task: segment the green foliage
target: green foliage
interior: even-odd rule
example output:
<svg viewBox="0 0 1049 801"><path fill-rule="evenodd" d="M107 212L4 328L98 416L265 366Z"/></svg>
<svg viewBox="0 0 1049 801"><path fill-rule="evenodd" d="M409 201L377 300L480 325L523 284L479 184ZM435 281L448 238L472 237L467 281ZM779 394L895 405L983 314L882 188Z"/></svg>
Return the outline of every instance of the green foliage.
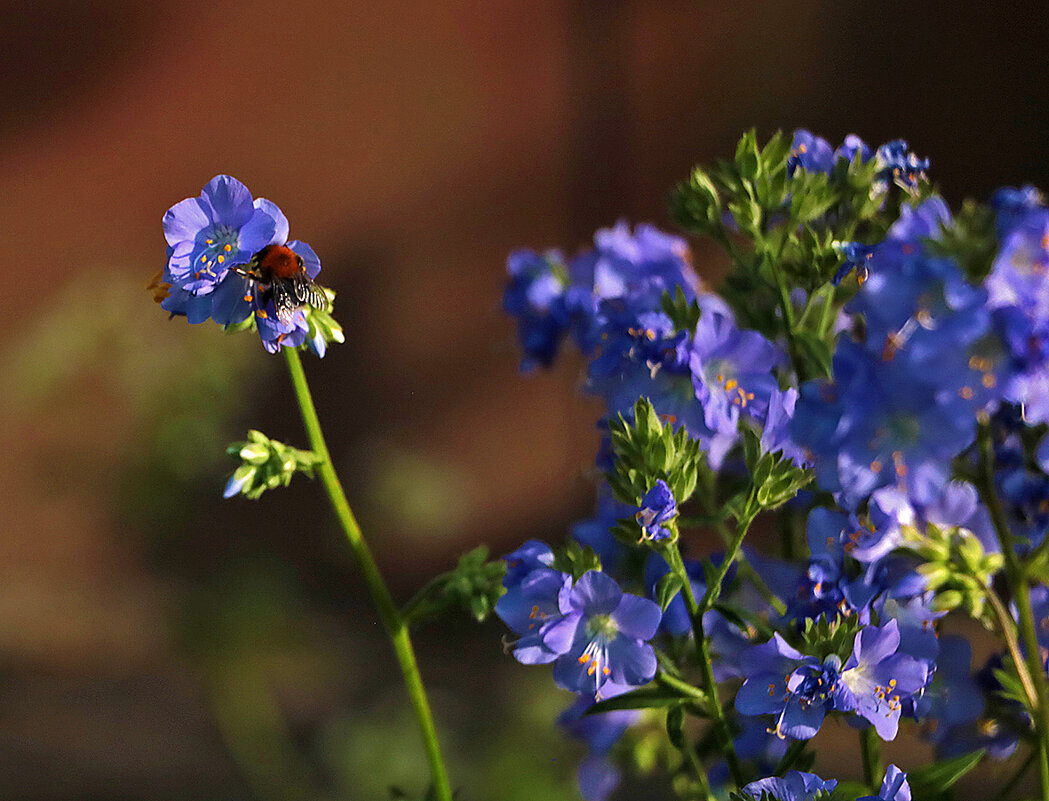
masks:
<svg viewBox="0 0 1049 801"><path fill-rule="evenodd" d="M995 215L992 209L971 199L965 201L961 209L953 218L950 224L944 225L940 240L929 240L927 244L933 253L954 260L961 268L970 281L981 282L990 272L998 246L995 230Z"/></svg>
<svg viewBox="0 0 1049 801"><path fill-rule="evenodd" d="M671 320L676 330L681 331L694 332L702 311L694 298L691 302L685 297L682 287L677 286L674 296L665 291L661 301L663 311Z"/></svg>
<svg viewBox="0 0 1049 801"><path fill-rule="evenodd" d="M311 307L305 307L304 312L308 326L307 340L315 340L319 335L326 344L333 342L342 343L346 340L342 327L333 317L334 309L335 292L325 287L320 287L329 300L326 310L321 310Z"/></svg>
<svg viewBox="0 0 1049 801"><path fill-rule="evenodd" d="M258 499L265 491L282 486L288 486L294 473L302 473L312 478L314 474L314 468L323 461L312 451L300 450L271 439L257 430L250 430L246 441L231 444L227 448L228 455L241 461L241 465L234 471L229 487L236 488L236 492L250 499Z"/></svg>
<svg viewBox="0 0 1049 801"><path fill-rule="evenodd" d="M429 582L402 610L402 615L410 625L426 620L445 616L453 610L463 610L481 623L491 614L498 600L506 592L502 582L506 571L506 562L502 559L489 560L489 549L485 546L480 546L461 556L454 570L441 574Z"/></svg>
<svg viewBox="0 0 1049 801"><path fill-rule="evenodd" d="M957 781L976 767L985 755L985 751L981 749L955 758L937 761L923 766L909 772L908 779L914 801L936 801L947 798L947 792Z"/></svg>
<svg viewBox="0 0 1049 801"><path fill-rule="evenodd" d="M862 163L859 153L851 162L839 160L829 174L799 169L788 175L792 141L779 131L761 148L753 130L741 137L733 162L720 162L710 169L698 168L670 196L670 212L676 223L688 233L709 236L723 246L732 260L732 268L719 292L735 309L740 325L755 329L774 339L786 335L800 377L829 376L835 314L855 290L855 285L835 287L830 283L844 262L840 243L879 241L898 214L900 199L874 183L878 167L874 158ZM795 287L805 290L803 305L796 309L790 293ZM907 202L918 202L928 189L924 186Z"/></svg>
<svg viewBox="0 0 1049 801"><path fill-rule="evenodd" d="M683 583L681 578L676 572L669 572L658 581L656 589L656 600L664 612L683 587Z"/></svg>
<svg viewBox="0 0 1049 801"><path fill-rule="evenodd" d="M583 547L573 539L569 539L563 548L555 553L553 567L561 572L570 574L576 581L589 570L602 570L600 559L590 546Z"/></svg>
<svg viewBox="0 0 1049 801"><path fill-rule="evenodd" d="M795 466L792 460L784 456L782 451L761 453L760 435L748 426L742 424L741 429L744 448L744 457L751 475L753 497L760 509L770 510L778 507L796 496L798 491L810 483L814 474L809 470Z"/></svg>
<svg viewBox="0 0 1049 801"><path fill-rule="evenodd" d="M624 503L637 506L647 491L661 478L668 484L679 507L691 497L696 488L701 464L705 459L698 440L691 439L683 428L675 432L672 424L662 422L647 398L640 398L634 406L634 421L628 422L622 415L610 424L611 441L616 455L615 467L608 477L609 483L617 498Z"/></svg>
<svg viewBox="0 0 1049 801"><path fill-rule="evenodd" d="M981 618L985 613L987 589L993 577L1003 567L1003 556L998 553L986 553L977 536L966 529L956 527L943 529L929 523L923 534L913 527L905 528L905 547L918 555L924 561L918 571L927 579L927 588L935 593L934 608L944 612L961 608L974 617Z"/></svg>
<svg viewBox="0 0 1049 801"><path fill-rule="evenodd" d="M838 616L830 622L824 617L817 619L807 618L802 636L803 646L799 650L823 660L832 655L845 659L851 654L856 635L862 627L856 616Z"/></svg>
<svg viewBox="0 0 1049 801"><path fill-rule="evenodd" d="M687 691L656 682L654 682L629 692L599 701L590 707L585 714L589 715L618 710L669 708L685 704L698 705L702 710L709 701L702 691L693 687Z"/></svg>

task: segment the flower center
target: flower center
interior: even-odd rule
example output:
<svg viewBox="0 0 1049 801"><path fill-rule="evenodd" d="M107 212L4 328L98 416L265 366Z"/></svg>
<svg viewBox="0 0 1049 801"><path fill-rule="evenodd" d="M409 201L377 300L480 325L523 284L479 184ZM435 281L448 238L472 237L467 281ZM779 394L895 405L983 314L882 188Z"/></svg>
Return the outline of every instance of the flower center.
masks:
<svg viewBox="0 0 1049 801"><path fill-rule="evenodd" d="M194 279L200 279L208 277L217 277L225 272L225 262L239 250L239 235L237 230L224 225L216 225L205 233L203 242L198 242L193 258Z"/></svg>
<svg viewBox="0 0 1049 801"><path fill-rule="evenodd" d="M618 635L618 629L610 615L594 615L588 620L586 629L588 637L593 640L602 640L606 642L610 641Z"/></svg>

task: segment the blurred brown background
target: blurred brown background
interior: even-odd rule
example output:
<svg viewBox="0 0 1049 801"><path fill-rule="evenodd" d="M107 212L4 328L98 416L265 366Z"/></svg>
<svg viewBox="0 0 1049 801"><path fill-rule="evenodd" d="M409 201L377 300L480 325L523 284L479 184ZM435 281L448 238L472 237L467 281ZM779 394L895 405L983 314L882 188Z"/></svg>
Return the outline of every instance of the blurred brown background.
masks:
<svg viewBox="0 0 1049 801"><path fill-rule="evenodd" d="M1004 9L989 3L736 2L551 0L466 2L149 2L44 0L0 5L0 226L6 282L0 294L0 449L0 799L367 799L384 797L389 783L419 789L426 770L392 659L318 488L304 479L257 502L219 499L230 464L222 449L252 426L293 444L305 443L283 367L252 338L167 320L143 288L164 257L160 216L222 171L282 206L297 237L318 251L349 341L306 365L339 468L386 573L401 599L480 541L504 552L528 537L555 539L590 509L595 406L577 395L579 363L568 357L550 374L521 377L511 324L499 311L505 255L516 246L576 248L618 217L665 224L664 194L696 162L729 155L741 130L809 127L835 141L854 131L873 144L903 135L925 157L951 203L1025 180L1048 186L1049 76L1043 64L1049 24L1040 7ZM425 629L417 647L463 799L571 799L575 747L559 738L551 722L565 700L542 669L520 668L500 651L501 627L460 622ZM711 254L698 248L700 271L717 270Z"/></svg>

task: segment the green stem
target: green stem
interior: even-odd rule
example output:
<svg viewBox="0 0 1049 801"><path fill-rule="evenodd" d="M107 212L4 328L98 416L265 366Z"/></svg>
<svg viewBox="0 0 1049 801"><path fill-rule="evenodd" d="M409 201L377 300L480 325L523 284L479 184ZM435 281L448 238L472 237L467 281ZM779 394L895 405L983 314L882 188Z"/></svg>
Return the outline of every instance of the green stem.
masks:
<svg viewBox="0 0 1049 801"><path fill-rule="evenodd" d="M756 515L750 511L748 503L748 511L742 519L738 521L735 536L729 543L722 562L712 578L703 597L699 603L699 614L705 613L716 603L720 596L723 581L737 556L750 525Z"/></svg>
<svg viewBox="0 0 1049 801"><path fill-rule="evenodd" d="M323 486L333 509L343 529L393 647L427 752L434 795L438 801L451 801L452 794L432 715L406 624L399 613L351 509L336 473L326 444L297 349L285 347L284 352L300 409L312 450L321 460L318 471Z"/></svg>
<svg viewBox="0 0 1049 801"><path fill-rule="evenodd" d="M743 774L736 754L726 716L718 695L718 687L713 675L712 656L708 640L705 636L703 624L703 614L691 586L677 542L665 549L670 567L679 577L682 583L682 594L690 619L697 648L700 658L703 685L709 699L713 727L720 741L721 750L726 760L732 779L738 788L742 788L744 784Z"/></svg>
<svg viewBox="0 0 1049 801"><path fill-rule="evenodd" d="M1021 650L1014 627L1014 622L997 593L991 587L987 586L983 590L996 619L1010 655L1016 667L1017 673L1026 696L1030 708L1034 708L1038 702L1037 692Z"/></svg>
<svg viewBox="0 0 1049 801"><path fill-rule="evenodd" d="M994 479L995 468L992 437L989 421L982 419L979 425L977 441L979 465L977 486L984 503L987 507L1001 547L1005 565L1005 575L1018 612L1020 635L1027 653L1026 664L1034 685L1036 703L1032 711L1038 742L1038 762L1043 801L1049 801L1049 686L1046 672L1042 664L1030 596L1030 587L1024 566L1018 556L1015 541L996 490Z"/></svg>
<svg viewBox="0 0 1049 801"><path fill-rule="evenodd" d="M867 727L859 732L864 780L873 793L878 794L882 782L883 768L881 760L881 753L880 742L873 727Z"/></svg>

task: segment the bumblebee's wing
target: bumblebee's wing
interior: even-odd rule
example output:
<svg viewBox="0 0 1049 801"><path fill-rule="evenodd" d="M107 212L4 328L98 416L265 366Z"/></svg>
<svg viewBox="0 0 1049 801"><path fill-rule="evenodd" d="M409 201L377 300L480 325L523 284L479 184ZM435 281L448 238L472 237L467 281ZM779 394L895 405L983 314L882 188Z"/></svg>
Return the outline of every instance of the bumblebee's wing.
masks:
<svg viewBox="0 0 1049 801"><path fill-rule="evenodd" d="M307 305L322 311L327 307L327 296L308 276L303 274L287 279L280 279L274 280L272 285L273 299L277 318L283 325L291 325L295 311Z"/></svg>
<svg viewBox="0 0 1049 801"><path fill-rule="evenodd" d="M303 305L297 298L292 281L274 280L271 287L272 297L277 319L281 324L288 325L292 324L295 311Z"/></svg>
<svg viewBox="0 0 1049 801"><path fill-rule="evenodd" d="M299 306L308 305L320 311L324 311L327 306L327 297L323 290L304 273L294 277L289 281Z"/></svg>

